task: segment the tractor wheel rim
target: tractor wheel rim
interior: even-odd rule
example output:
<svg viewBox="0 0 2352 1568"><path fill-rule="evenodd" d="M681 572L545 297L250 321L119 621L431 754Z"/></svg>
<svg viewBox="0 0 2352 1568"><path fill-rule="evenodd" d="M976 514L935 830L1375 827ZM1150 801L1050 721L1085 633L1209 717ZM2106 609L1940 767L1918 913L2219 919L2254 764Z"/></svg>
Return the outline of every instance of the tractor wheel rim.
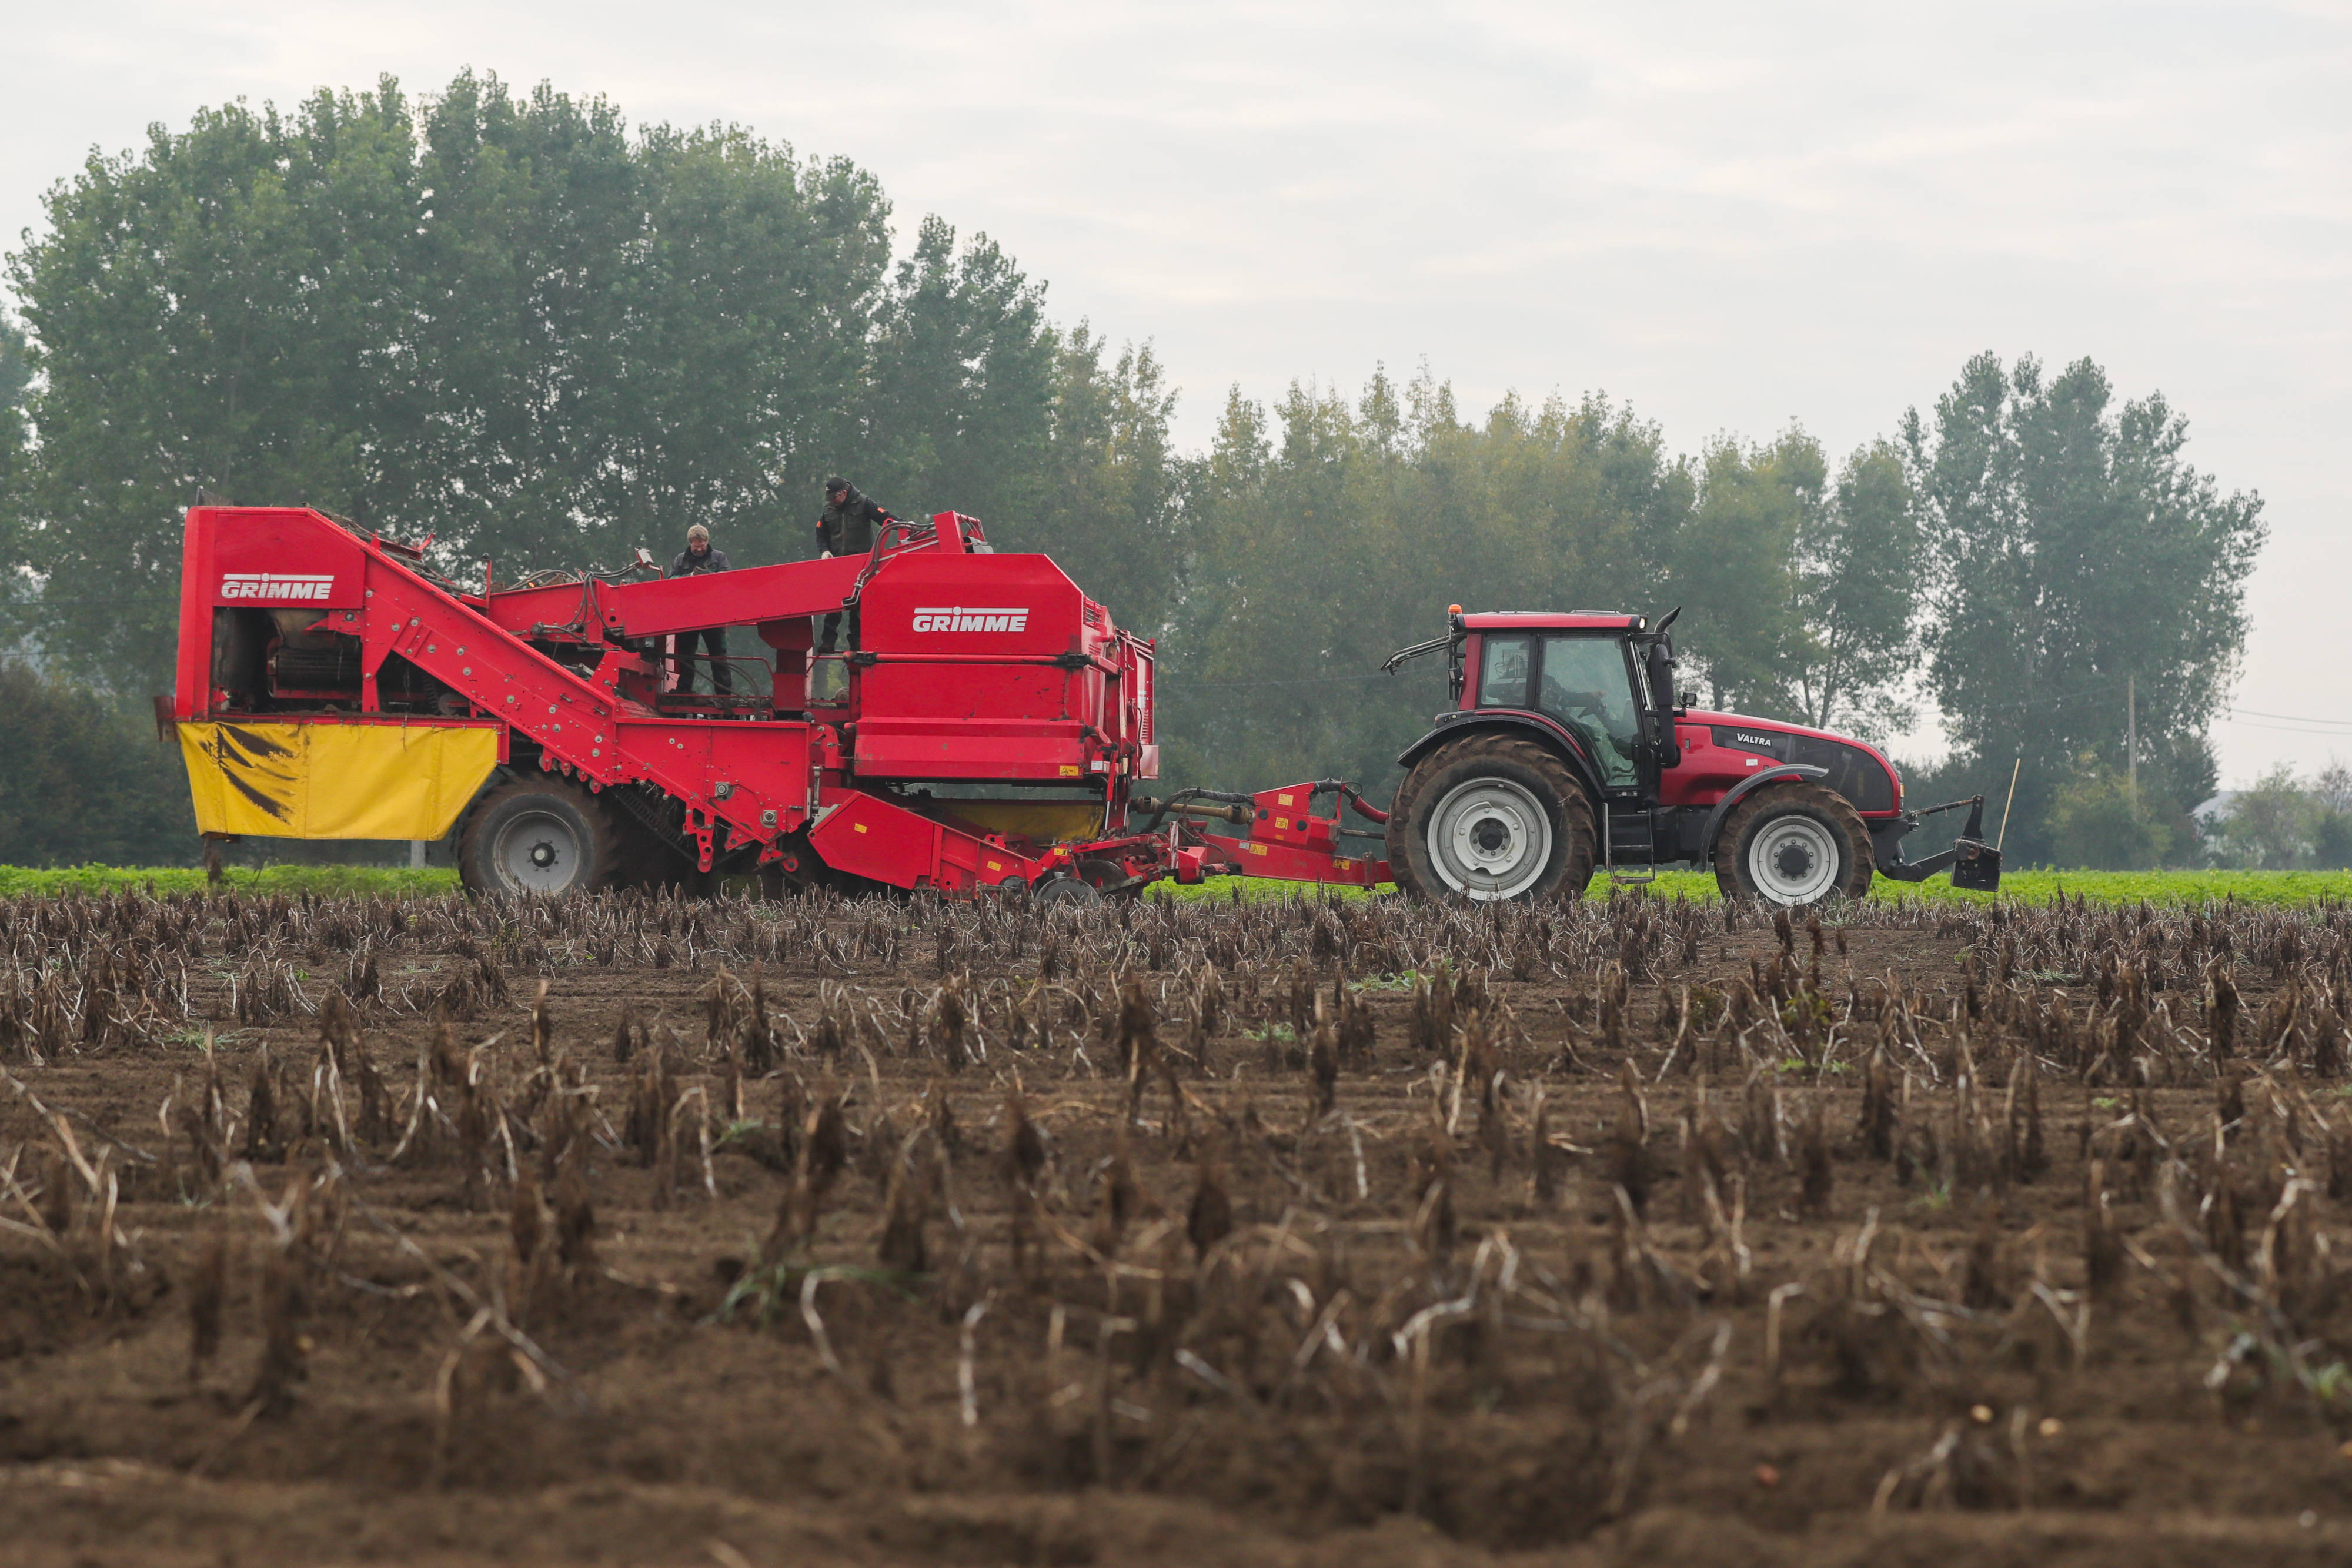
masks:
<svg viewBox="0 0 2352 1568"><path fill-rule="evenodd" d="M1474 779L1447 793L1432 815L1426 837L1433 862L1448 889L1480 901L1508 899L1527 892L1539 880L1552 857L1553 830L1550 813L1529 790L1506 779Z"/></svg>
<svg viewBox="0 0 2352 1568"><path fill-rule="evenodd" d="M1840 857L1835 841L1828 826L1811 818L1793 815L1773 819L1762 824L1750 840L1748 858L1750 879L1765 900L1790 905L1809 904L1829 895L1838 886Z"/></svg>
<svg viewBox="0 0 2352 1568"><path fill-rule="evenodd" d="M579 883L586 858L577 832L562 817L550 810L530 810L517 814L499 829L492 846L492 863L500 879L513 890L530 893L561 893Z"/></svg>

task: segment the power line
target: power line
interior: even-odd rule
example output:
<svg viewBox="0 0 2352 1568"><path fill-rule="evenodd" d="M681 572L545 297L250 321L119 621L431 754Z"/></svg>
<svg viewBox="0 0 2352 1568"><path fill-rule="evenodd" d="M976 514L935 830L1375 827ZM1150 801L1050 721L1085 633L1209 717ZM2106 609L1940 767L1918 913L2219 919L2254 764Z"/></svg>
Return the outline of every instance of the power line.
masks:
<svg viewBox="0 0 2352 1568"><path fill-rule="evenodd" d="M2332 740L2352 739L2352 735L2343 731L2317 730L2242 720L2232 720L2233 725L2238 727L2260 729L2267 732L2286 734L2312 738L2325 738Z"/></svg>
<svg viewBox="0 0 2352 1568"><path fill-rule="evenodd" d="M2231 706L2222 710L2233 716L2242 716L2254 718L2279 720L2292 724L2319 726L2344 730L2352 730L2352 720L2345 720L2317 717L2311 716L2278 714Z"/></svg>

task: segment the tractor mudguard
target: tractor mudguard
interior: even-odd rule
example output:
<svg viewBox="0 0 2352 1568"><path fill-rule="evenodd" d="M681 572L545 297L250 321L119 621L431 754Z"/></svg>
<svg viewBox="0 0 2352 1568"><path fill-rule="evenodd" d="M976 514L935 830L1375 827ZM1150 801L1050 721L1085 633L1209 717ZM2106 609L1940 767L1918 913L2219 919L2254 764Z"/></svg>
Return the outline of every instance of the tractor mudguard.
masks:
<svg viewBox="0 0 2352 1568"><path fill-rule="evenodd" d="M1769 783L1792 779L1815 780L1827 777L1827 769L1814 765L1790 763L1762 769L1747 778L1727 793L1712 810L1702 831L1696 862L1703 867L1712 863L1717 841L1722 824L1734 807L1748 794Z"/></svg>
<svg viewBox="0 0 2352 1568"><path fill-rule="evenodd" d="M1397 764L1408 771L1426 754L1439 745L1463 735L1495 730L1515 730L1531 733L1563 754L1595 806L1603 797L1599 777L1580 741L1569 729L1546 716L1520 710L1477 709L1439 716L1433 727L1398 755Z"/></svg>

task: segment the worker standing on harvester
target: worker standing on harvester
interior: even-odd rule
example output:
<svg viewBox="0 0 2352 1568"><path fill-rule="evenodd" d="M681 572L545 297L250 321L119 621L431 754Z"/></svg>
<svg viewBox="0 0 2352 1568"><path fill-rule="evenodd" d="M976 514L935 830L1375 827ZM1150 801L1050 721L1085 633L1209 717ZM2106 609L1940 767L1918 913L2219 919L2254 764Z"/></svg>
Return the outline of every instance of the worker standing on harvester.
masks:
<svg viewBox="0 0 2352 1568"><path fill-rule="evenodd" d="M677 633L675 647L676 689L689 693L694 685L692 663L698 643L710 655L713 695L732 695L731 673L725 662L727 652L726 628L720 626ZM726 571L731 568L726 553L712 547L708 528L697 523L688 530L687 548L675 558L666 576L675 578Z"/></svg>
<svg viewBox="0 0 2352 1568"><path fill-rule="evenodd" d="M815 528L822 559L871 553L877 527L898 521L890 513L859 491L845 477L830 476L824 482L826 507ZM841 614L836 611L824 617L817 653L834 653Z"/></svg>

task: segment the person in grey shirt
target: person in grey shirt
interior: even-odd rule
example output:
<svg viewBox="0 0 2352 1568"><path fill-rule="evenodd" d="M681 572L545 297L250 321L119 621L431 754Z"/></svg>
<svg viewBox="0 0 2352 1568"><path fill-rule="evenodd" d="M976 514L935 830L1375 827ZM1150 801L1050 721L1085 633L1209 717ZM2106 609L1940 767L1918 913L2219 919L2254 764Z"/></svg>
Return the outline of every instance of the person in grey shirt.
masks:
<svg viewBox="0 0 2352 1568"><path fill-rule="evenodd" d="M732 674L724 661L727 651L726 628L719 626L677 633L675 644L676 689L688 693L694 688L694 659L698 646L714 658L710 667L714 695L732 695ZM672 579L729 570L731 567L726 553L712 547L708 528L697 523L688 529L687 548L675 558L666 576Z"/></svg>

